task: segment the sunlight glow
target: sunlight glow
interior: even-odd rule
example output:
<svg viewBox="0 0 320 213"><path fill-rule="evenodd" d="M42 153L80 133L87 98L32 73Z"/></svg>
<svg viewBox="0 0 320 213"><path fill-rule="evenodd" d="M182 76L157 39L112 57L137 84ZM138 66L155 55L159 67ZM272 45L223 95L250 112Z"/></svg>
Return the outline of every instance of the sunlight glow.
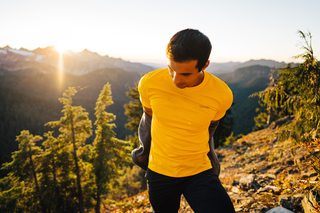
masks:
<svg viewBox="0 0 320 213"><path fill-rule="evenodd" d="M66 49L65 45L61 44L57 44L56 43L55 48L57 51L58 52L60 53L58 54L63 54L64 51L66 51Z"/></svg>
<svg viewBox="0 0 320 213"><path fill-rule="evenodd" d="M64 51L63 49L59 49L59 53L58 66L58 79L59 89L62 90L63 80L63 51Z"/></svg>

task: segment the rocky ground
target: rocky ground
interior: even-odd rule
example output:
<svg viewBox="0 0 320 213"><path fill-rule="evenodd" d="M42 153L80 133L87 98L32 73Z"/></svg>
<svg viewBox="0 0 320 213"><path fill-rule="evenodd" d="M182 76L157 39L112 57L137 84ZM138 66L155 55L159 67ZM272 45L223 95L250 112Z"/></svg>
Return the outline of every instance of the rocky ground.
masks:
<svg viewBox="0 0 320 213"><path fill-rule="evenodd" d="M273 123L269 128L251 133L239 139L231 145L216 150L221 163L221 169L220 180L227 191L234 205L236 212L240 213L245 212L255 213L256 212L266 212L271 209L280 206L294 212L307 212L306 205L302 205L306 200L306 196L317 182L318 178L317 174L308 163L308 158L309 154L300 146L292 146L291 141L279 142L277 132L278 128L277 123ZM127 207L108 206L103 212L152 212L152 208L148 200L147 191L124 201L128 203ZM179 213L188 213L193 211L183 197Z"/></svg>

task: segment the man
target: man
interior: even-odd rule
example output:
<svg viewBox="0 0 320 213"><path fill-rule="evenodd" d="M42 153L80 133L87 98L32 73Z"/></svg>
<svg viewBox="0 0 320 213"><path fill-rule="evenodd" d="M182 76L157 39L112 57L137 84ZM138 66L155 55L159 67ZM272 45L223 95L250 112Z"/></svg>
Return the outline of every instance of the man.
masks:
<svg viewBox="0 0 320 213"><path fill-rule="evenodd" d="M208 38L198 30L186 29L174 34L167 46L168 68L156 70L145 75L139 82L140 99L145 112L141 120L139 128L139 135L141 147L132 151L132 158L135 163L147 171L146 175L148 186L150 202L156 213L177 213L180 206L180 198L183 193L191 208L197 213L207 212L224 213L235 213L231 200L222 185L218 177L220 169L218 160L214 150L212 135L220 120L231 105L233 98L231 90L223 81L204 71L208 66L212 46Z"/></svg>

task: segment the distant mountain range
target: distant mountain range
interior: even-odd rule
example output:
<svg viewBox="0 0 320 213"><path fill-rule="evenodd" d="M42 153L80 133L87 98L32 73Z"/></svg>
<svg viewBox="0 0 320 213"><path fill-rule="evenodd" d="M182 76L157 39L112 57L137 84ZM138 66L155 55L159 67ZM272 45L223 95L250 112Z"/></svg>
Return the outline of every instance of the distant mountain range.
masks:
<svg viewBox="0 0 320 213"><path fill-rule="evenodd" d="M120 58L109 57L108 55L102 56L86 49L81 52L74 52L69 50L63 52L63 68L65 72L76 75L83 75L98 69L107 68L119 68L126 71L132 71L140 73L146 73L158 68L165 68L167 64L145 63L138 63L126 61ZM44 73L51 73L56 72L59 67L59 53L53 45L45 48L38 48L34 50L28 50L24 48L20 48L19 50L7 46L0 49L0 68L10 71L13 71L29 69L38 70ZM272 60L261 59L259 60L250 60L246 62L235 62L219 63L211 62L206 71L216 74L229 73L239 68L255 65L267 66L277 68L282 68L288 65L284 62L279 62ZM297 63L290 63L294 66L297 66Z"/></svg>
<svg viewBox="0 0 320 213"><path fill-rule="evenodd" d="M211 62L209 66L206 70L207 71L211 73L218 74L225 73L229 73L234 71L240 68L246 67L254 65L259 65L277 69L278 68L283 68L287 66L287 63L283 62L278 62L274 60L271 60L262 59L258 60L250 60L246 62L240 63L242 62L235 62L221 63L217 63ZM297 63L289 63L293 66L297 66L299 64Z"/></svg>
<svg viewBox="0 0 320 213"><path fill-rule="evenodd" d="M55 73L59 67L59 53L54 46L43 48L38 48L31 51L21 47L19 50L7 46L0 49L0 68L10 71L24 70L32 68L44 73ZM132 71L140 73L146 73L155 69L144 64L125 61L120 58L112 58L107 55L103 56L85 49L81 52L65 51L63 53L63 70L68 73L75 75L83 75L98 69L109 68L119 68L126 71Z"/></svg>
<svg viewBox="0 0 320 213"><path fill-rule="evenodd" d="M279 62L274 60L261 59L259 60L251 60L244 62L232 62L220 63L212 62L211 60L209 67L205 70L208 72L215 74L221 74L230 73L240 68L246 67L254 65L259 65L277 69L278 68L283 68L287 66L287 63L283 62ZM141 62L144 64L155 68L156 69L164 68L168 66L164 63L153 63L147 62L145 63ZM298 65L298 63L292 63L294 62L290 63L293 67Z"/></svg>

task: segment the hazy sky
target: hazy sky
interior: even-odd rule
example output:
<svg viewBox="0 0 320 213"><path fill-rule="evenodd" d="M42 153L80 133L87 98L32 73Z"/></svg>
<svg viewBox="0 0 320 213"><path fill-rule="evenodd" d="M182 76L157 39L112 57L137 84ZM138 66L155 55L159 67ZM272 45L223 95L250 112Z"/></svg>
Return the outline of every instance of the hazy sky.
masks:
<svg viewBox="0 0 320 213"><path fill-rule="evenodd" d="M165 51L166 45L173 34L180 30L187 28L197 28L209 37L213 46L213 50L210 59L214 62L238 61L242 62L252 59L271 59L288 62L293 61L291 57L301 52L297 45L301 40L296 31L311 32L313 36L313 46L316 57L320 60L320 0L203 0L76 0L0 0L0 48L8 45L14 48L24 47L31 50L40 47L45 47L55 45L78 52L86 48L101 55L108 55L112 57L120 57L126 60L144 62L166 62Z"/></svg>

